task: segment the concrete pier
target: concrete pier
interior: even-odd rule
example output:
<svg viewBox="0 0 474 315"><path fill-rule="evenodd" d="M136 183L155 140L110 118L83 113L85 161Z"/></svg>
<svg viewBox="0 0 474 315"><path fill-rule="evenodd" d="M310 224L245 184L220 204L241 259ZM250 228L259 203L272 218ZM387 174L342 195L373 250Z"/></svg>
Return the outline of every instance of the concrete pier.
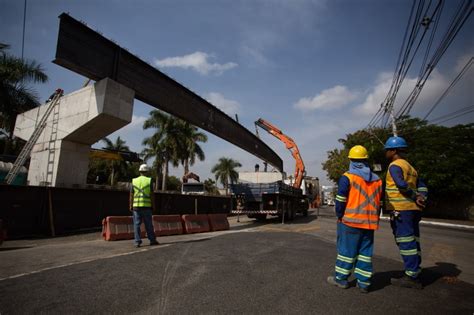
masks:
<svg viewBox="0 0 474 315"><path fill-rule="evenodd" d="M71 186L75 184L86 184L89 161L89 154L91 145L131 122L133 110L134 91L110 79L106 78L94 84L63 96L50 115L46 126L32 150L28 178L29 185ZM14 135L25 140L29 139L46 109L46 104L17 116Z"/></svg>

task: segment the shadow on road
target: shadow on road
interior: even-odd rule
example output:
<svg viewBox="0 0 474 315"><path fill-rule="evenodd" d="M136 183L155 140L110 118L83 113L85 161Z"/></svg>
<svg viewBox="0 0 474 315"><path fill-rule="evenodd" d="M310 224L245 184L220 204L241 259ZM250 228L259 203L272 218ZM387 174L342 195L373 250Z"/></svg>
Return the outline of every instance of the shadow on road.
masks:
<svg viewBox="0 0 474 315"><path fill-rule="evenodd" d="M24 249L32 248L34 246L20 246L16 247L0 247L0 252L5 251L19 250Z"/></svg>
<svg viewBox="0 0 474 315"><path fill-rule="evenodd" d="M442 279L448 283L455 283L460 281L458 278L462 271L458 269L456 264L441 262L437 262L435 266L430 267L422 269L421 278L422 283L424 287L431 285L440 279ZM401 278L405 272L401 271L388 271L386 272L375 273L372 280L371 290L374 291L380 290L387 286L391 285L390 278Z"/></svg>
<svg viewBox="0 0 474 315"><path fill-rule="evenodd" d="M448 283L454 283L460 281L458 278L462 271L458 269L456 264L449 263L443 262L436 262L436 266L429 267L422 270L421 278L424 286L428 286L441 279Z"/></svg>

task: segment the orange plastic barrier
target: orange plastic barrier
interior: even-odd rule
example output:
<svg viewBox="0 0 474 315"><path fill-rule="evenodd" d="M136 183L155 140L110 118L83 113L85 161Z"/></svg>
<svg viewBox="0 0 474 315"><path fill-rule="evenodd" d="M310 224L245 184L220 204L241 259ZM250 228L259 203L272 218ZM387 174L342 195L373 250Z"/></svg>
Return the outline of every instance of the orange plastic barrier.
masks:
<svg viewBox="0 0 474 315"><path fill-rule="evenodd" d="M109 216L102 220L102 234L103 238L107 241L120 240L125 240L134 239L133 221L133 217L129 216ZM144 227L144 223L141 226L141 238L145 238L146 234Z"/></svg>
<svg viewBox="0 0 474 315"><path fill-rule="evenodd" d="M210 230L209 222L208 217L207 215L184 215L183 214L182 219L184 226L185 232L189 234L194 233L209 232Z"/></svg>
<svg viewBox="0 0 474 315"><path fill-rule="evenodd" d="M180 215L153 215L153 221L154 231L156 236L179 235L184 233L183 226Z"/></svg>
<svg viewBox="0 0 474 315"><path fill-rule="evenodd" d="M227 214L208 214L209 222L211 231L229 230L230 228L229 222L227 218Z"/></svg>

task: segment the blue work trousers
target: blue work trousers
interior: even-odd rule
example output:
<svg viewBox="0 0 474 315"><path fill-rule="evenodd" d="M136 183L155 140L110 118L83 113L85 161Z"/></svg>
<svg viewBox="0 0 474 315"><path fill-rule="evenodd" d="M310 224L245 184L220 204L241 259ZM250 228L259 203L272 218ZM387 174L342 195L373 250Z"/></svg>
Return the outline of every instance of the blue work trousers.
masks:
<svg viewBox="0 0 474 315"><path fill-rule="evenodd" d="M405 274L414 279L416 279L421 271L421 255L420 238L419 223L421 219L421 211L415 210L398 211L398 216L391 215L391 227L402 258L404 263Z"/></svg>
<svg viewBox="0 0 474 315"><path fill-rule="evenodd" d="M133 211L134 233L135 240L135 244L139 246L142 242L141 237L141 225L143 221L148 238L151 243L156 242L156 237L154 231L152 219L152 212L151 208L134 208Z"/></svg>
<svg viewBox="0 0 474 315"><path fill-rule="evenodd" d="M338 253L336 261L335 272L336 281L345 285L353 269L354 270L354 274L357 279L358 286L362 288L368 288L370 285L373 271L372 264L372 259L374 239L374 230L356 228L348 226L341 222L338 222L337 227L337 249Z"/></svg>

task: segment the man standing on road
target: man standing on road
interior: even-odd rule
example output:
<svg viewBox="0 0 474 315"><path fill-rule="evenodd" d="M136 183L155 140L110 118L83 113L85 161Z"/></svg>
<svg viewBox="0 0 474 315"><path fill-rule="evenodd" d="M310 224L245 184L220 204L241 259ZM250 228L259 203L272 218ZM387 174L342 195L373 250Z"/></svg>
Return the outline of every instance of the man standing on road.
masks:
<svg viewBox="0 0 474 315"><path fill-rule="evenodd" d="M326 282L345 289L349 287L348 279L354 266L354 273L357 280L357 284L361 292L368 293L371 282L372 272L372 259L374 236L374 230L378 229L382 188L382 180L370 170L367 160L368 156L367 149L357 144L349 152L350 163L349 170L339 180L335 206L336 214L338 219L337 226L337 256L334 276L329 276Z"/></svg>
<svg viewBox="0 0 474 315"><path fill-rule="evenodd" d="M390 163L386 177L385 200L386 208L390 213L390 218L392 230L402 258L403 259L405 272L403 277L399 279L392 278L391 283L397 286L421 289L422 285L419 278L421 261L421 249L419 239L420 235L419 230L419 223L421 219L422 208L424 208L428 190L424 183L418 177L417 172L409 163L405 158L406 150L408 146L405 140L400 137L390 137L386 142L385 146L386 156Z"/></svg>
<svg viewBox="0 0 474 315"><path fill-rule="evenodd" d="M148 166L145 164L141 164L139 168L140 176L132 180L132 186L130 192L129 209L133 214L135 247L140 247L142 242L141 237L141 231L140 227L142 222L144 222L147 235L151 245L158 245L154 231L152 219L152 208L155 213L155 207L153 195L153 183L151 178L147 176L148 174Z"/></svg>

